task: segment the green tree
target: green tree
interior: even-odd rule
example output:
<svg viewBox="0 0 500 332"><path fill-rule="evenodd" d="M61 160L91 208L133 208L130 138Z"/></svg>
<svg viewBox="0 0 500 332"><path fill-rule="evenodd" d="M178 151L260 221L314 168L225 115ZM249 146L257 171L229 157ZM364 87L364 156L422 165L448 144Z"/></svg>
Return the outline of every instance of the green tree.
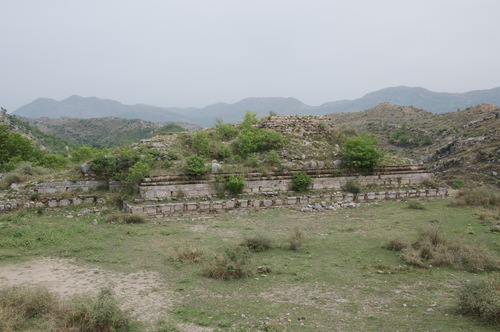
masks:
<svg viewBox="0 0 500 332"><path fill-rule="evenodd" d="M378 167L384 155L384 153L377 148L378 140L373 136L364 133L357 136L348 138L344 143L341 150L341 154L343 162L343 166L346 167L363 171L373 171Z"/></svg>

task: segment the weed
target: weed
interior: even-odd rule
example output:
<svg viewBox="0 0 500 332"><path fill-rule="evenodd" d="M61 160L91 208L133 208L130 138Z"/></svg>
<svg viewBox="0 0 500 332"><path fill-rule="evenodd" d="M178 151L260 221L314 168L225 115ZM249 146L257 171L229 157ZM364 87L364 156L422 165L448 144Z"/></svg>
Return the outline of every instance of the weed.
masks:
<svg viewBox="0 0 500 332"><path fill-rule="evenodd" d="M453 179L451 183L451 187L454 189L460 189L464 187L465 187L465 181L461 179Z"/></svg>
<svg viewBox="0 0 500 332"><path fill-rule="evenodd" d="M298 228L295 228L293 234L289 237L288 242L288 249L295 251L299 251L302 246L305 240L305 236L303 232Z"/></svg>
<svg viewBox="0 0 500 332"><path fill-rule="evenodd" d="M103 288L96 297L84 296L78 296L74 298L74 307L67 317L67 326L73 329L84 332L103 331L130 330L132 323L128 315L119 308L118 303L111 288Z"/></svg>
<svg viewBox="0 0 500 332"><path fill-rule="evenodd" d="M401 251L405 248L409 246L410 244L404 240L403 240L399 238L394 238L393 240L392 238L386 246L387 249L394 251Z"/></svg>
<svg viewBox="0 0 500 332"><path fill-rule="evenodd" d="M425 209L425 207L422 203L422 202L414 200L410 200L408 204L408 208L412 209L416 209L423 210Z"/></svg>
<svg viewBox="0 0 500 332"><path fill-rule="evenodd" d="M425 179L421 184L427 188L439 189L440 187L439 183L436 182L436 181L428 179Z"/></svg>
<svg viewBox="0 0 500 332"><path fill-rule="evenodd" d="M124 214L122 218L124 223L130 224L145 223L146 223L146 219L144 216L135 214Z"/></svg>
<svg viewBox="0 0 500 332"><path fill-rule="evenodd" d="M228 247L223 250L222 253L215 254L205 267L204 276L216 279L224 280L239 279L247 277L250 273L246 265L250 257L250 252L247 248L240 246L236 246L234 247Z"/></svg>
<svg viewBox="0 0 500 332"><path fill-rule="evenodd" d="M184 264L190 263L194 263L199 262L203 260L205 256L204 252L198 248L188 247L181 251L176 251L176 253L175 254L170 256L170 260L177 261Z"/></svg>
<svg viewBox="0 0 500 332"><path fill-rule="evenodd" d="M475 188L465 188L460 190L454 200L449 204L452 206L479 206L481 205L487 207L500 207L500 194L496 188L485 186Z"/></svg>
<svg viewBox="0 0 500 332"><path fill-rule="evenodd" d="M261 252L272 248L273 246L272 242L273 242L271 238L266 235L262 234L254 234L254 235L246 237L245 238L241 245L248 248L250 251L255 252Z"/></svg>
<svg viewBox="0 0 500 332"><path fill-rule="evenodd" d="M403 246L403 242L397 239L391 241L387 248L393 250L401 251L403 259L406 264L420 267L431 266L451 266L459 270L464 270L472 272L479 272L496 271L500 270L500 260L491 252L484 248L478 247L471 247L456 241L448 241L439 234L437 229L421 229L417 242L412 245Z"/></svg>
<svg viewBox="0 0 500 332"><path fill-rule="evenodd" d="M495 324L500 324L500 281L496 280L476 280L470 282L464 283L458 292L458 306L457 308L460 313L479 317Z"/></svg>

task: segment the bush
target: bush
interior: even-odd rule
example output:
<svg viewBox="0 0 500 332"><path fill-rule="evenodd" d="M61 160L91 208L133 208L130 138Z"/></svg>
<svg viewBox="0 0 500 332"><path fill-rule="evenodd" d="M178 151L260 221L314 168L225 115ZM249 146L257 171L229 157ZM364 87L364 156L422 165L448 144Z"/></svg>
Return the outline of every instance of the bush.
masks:
<svg viewBox="0 0 500 332"><path fill-rule="evenodd" d="M288 248L289 250L298 251L302 246L305 240L305 236L303 232L298 228L295 228L293 233L289 238L287 242L288 242Z"/></svg>
<svg viewBox="0 0 500 332"><path fill-rule="evenodd" d="M461 179L453 179L451 183L451 187L454 189L460 189L464 187L465 187L465 181Z"/></svg>
<svg viewBox="0 0 500 332"><path fill-rule="evenodd" d="M93 332L131 331L133 327L131 317L120 309L111 290L106 288L101 290L98 296L94 297L84 295L75 297L68 303L63 302L56 296L43 287L14 286L0 290L0 331L70 331Z"/></svg>
<svg viewBox="0 0 500 332"><path fill-rule="evenodd" d="M344 186L343 185L342 190L349 193L356 194L361 193L363 190L363 188L361 184L360 184L355 180L348 180Z"/></svg>
<svg viewBox="0 0 500 332"><path fill-rule="evenodd" d="M211 148L212 144L206 133L202 131L198 131L193 138L191 142L191 145L195 152L200 155L207 157L210 157L212 153L212 149Z"/></svg>
<svg viewBox="0 0 500 332"><path fill-rule="evenodd" d="M463 314L475 316L496 324L500 324L500 281L496 280L475 280L475 281L464 283L458 292L458 311Z"/></svg>
<svg viewBox="0 0 500 332"><path fill-rule="evenodd" d="M265 156L265 163L272 166L277 166L281 165L281 158L279 154L276 150L270 150Z"/></svg>
<svg viewBox="0 0 500 332"><path fill-rule="evenodd" d="M130 185L137 184L147 177L151 174L151 166L150 168L151 161L146 158L143 158L146 160L143 160L139 161L132 166L129 170L123 182Z"/></svg>
<svg viewBox="0 0 500 332"><path fill-rule="evenodd" d="M248 248L237 246L235 247L228 247L224 249L222 253L215 254L205 267L204 276L216 279L224 280L239 279L247 277L250 273L249 269L246 266L250 257L250 253Z"/></svg>
<svg viewBox="0 0 500 332"><path fill-rule="evenodd" d="M250 251L255 252L261 252L272 248L272 239L266 235L262 234L254 234L254 235L246 237L245 238L241 245L248 248Z"/></svg>
<svg viewBox="0 0 500 332"><path fill-rule="evenodd" d="M225 187L230 193L234 195L238 195L242 193L244 188L246 184L245 180L241 175L229 174L225 180Z"/></svg>
<svg viewBox="0 0 500 332"><path fill-rule="evenodd" d="M360 171L374 171L380 164L384 155L384 153L376 148L379 143L377 139L370 135L366 134L362 134L357 136L347 138L343 144L341 149L342 165L349 168L356 169Z"/></svg>
<svg viewBox="0 0 500 332"><path fill-rule="evenodd" d="M230 140L234 138L238 135L238 130L235 125L231 124L224 124L222 119L216 119L215 132L216 136L221 140L226 141Z"/></svg>
<svg viewBox="0 0 500 332"><path fill-rule="evenodd" d="M409 200L408 207L410 209L415 209L424 210L425 208L425 207L422 203L422 202L415 200L411 200L410 202Z"/></svg>
<svg viewBox="0 0 500 332"><path fill-rule="evenodd" d="M210 167L205 165L206 161L204 157L198 156L192 156L187 159L186 164L186 174L191 177L201 177L205 175L209 172L210 168Z"/></svg>
<svg viewBox="0 0 500 332"><path fill-rule="evenodd" d="M147 220L146 219L144 216L135 214L127 214L123 215L122 219L124 223L131 224L146 223Z"/></svg>
<svg viewBox="0 0 500 332"><path fill-rule="evenodd" d="M296 173L292 175L292 181L291 188L293 191L300 192L306 192L313 183L313 179L310 176L305 173Z"/></svg>
<svg viewBox="0 0 500 332"><path fill-rule="evenodd" d="M117 300L115 299L113 291L109 288L103 288L96 297L82 296L75 297L74 302L75 304L67 319L67 323L68 327L84 332L89 332L100 331L100 332L121 330L126 331L130 330L132 323L128 315L119 308Z"/></svg>

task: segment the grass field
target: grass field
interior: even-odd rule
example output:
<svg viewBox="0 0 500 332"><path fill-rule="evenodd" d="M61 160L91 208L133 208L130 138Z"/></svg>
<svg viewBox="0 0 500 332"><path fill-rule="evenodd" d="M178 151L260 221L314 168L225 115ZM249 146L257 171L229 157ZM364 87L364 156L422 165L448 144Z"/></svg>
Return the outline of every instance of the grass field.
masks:
<svg viewBox="0 0 500 332"><path fill-rule="evenodd" d="M498 326L456 313L457 291L465 281L482 278L499 280L499 272L473 273L446 267L417 268L405 265L399 253L385 248L390 239L399 238L412 243L417 239L419 229L437 229L445 239L462 241L466 245L486 247L498 256L500 252L500 233L491 231L492 224L499 220L498 210L449 206L447 200L423 201L423 209L410 209L405 201L374 204L362 204L359 208L319 212L301 212L285 209L250 211L245 213L181 217L168 219L153 219L141 224L106 223L108 211L84 207L61 210L17 213L0 215L0 270L50 257L71 259L74 264L123 276L145 271L157 274L157 284L150 292L158 296L165 296L168 303L156 316L167 322L161 328L144 319L139 329L161 331L190 330L287 331L496 331ZM224 281L203 276L207 262L223 248L239 246L246 238L264 235L272 240L272 249L251 253L247 266L252 272L250 277ZM288 249L288 240L297 230L306 236L302 247L295 251ZM182 263L177 257L186 250L197 251L201 258L198 262ZM0 286L9 285L9 279L0 275ZM258 266L269 266L270 272L256 272ZM125 279L132 283L140 277ZM34 274L32 282L36 284L37 278ZM135 312L140 321L141 312Z"/></svg>

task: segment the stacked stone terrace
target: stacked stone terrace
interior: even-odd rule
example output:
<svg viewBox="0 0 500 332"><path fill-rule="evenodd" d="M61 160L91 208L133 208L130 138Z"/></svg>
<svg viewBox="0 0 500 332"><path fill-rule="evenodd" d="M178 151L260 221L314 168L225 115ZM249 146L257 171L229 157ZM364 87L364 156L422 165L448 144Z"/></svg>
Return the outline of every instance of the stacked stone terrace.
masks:
<svg viewBox="0 0 500 332"><path fill-rule="evenodd" d="M296 136L304 136L304 134L315 135L321 135L329 132L333 128L332 121L326 117L309 115L285 115L281 116L272 116L260 124L259 127L276 131L285 134Z"/></svg>
<svg viewBox="0 0 500 332"><path fill-rule="evenodd" d="M339 191L350 180L356 180L362 185L373 185L381 187L405 189L410 186L418 186L432 177L429 170L421 166L414 165L412 166L394 166L384 167L372 175L352 174L346 175L341 173L341 169L316 169L283 171L271 172L267 174L256 173L244 174L246 183L243 195L258 195L275 196L280 194L295 195L290 190L293 173L304 172L311 176L314 180L312 187L312 191ZM157 176L146 179L139 187L142 198L148 201L163 201L183 199L204 199L217 197L217 193L214 183L214 178L196 181L186 181L180 176Z"/></svg>

